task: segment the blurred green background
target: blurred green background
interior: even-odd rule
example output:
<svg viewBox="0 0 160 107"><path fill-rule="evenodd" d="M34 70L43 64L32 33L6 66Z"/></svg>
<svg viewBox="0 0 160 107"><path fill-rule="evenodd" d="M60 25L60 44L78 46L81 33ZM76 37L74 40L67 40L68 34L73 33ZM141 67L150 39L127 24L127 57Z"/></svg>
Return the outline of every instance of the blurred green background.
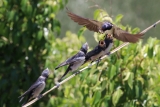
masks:
<svg viewBox="0 0 160 107"><path fill-rule="evenodd" d="M67 16L65 7L67 7L73 12L79 15L90 18L94 18L96 8L89 8L96 4L97 4L109 14L115 24L125 30L126 29L133 33L141 31L138 28L142 30L159 20L160 16L160 12L159 7L160 1L143 0L139 1L127 0L100 0L98 1L84 0L11 0L1 0L0 3L0 76L0 107L21 107L18 97L29 88L32 83L35 82L38 77L45 68L49 68L51 72L49 79L47 81L47 85L43 93L55 85L55 80L64 73L67 67L63 67L55 71L54 68L60 63L75 54L80 48L83 43L87 41L91 49L97 44L96 40L99 36L93 32L87 30L83 32L79 32L81 27L75 23ZM146 33L144 39L136 44L130 44L104 60L100 62L100 65L96 70L95 65L74 78L70 80L59 88L54 90L32 105L30 107L160 107L160 93L159 88L160 84L160 42L159 33L160 25L156 25L158 26ZM116 40L114 42L114 48L123 43ZM73 73L69 73L67 76L71 75Z"/></svg>

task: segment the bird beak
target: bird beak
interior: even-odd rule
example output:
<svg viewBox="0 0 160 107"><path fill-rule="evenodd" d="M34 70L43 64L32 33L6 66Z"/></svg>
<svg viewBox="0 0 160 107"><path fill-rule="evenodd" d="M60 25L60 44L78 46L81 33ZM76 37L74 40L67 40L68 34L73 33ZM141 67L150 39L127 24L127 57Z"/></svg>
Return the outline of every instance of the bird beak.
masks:
<svg viewBox="0 0 160 107"><path fill-rule="evenodd" d="M102 40L100 40L99 43L100 46L104 48L106 48L106 45L104 41Z"/></svg>
<svg viewBox="0 0 160 107"><path fill-rule="evenodd" d="M85 49L88 50L89 48L89 46L87 42L83 45L84 50Z"/></svg>

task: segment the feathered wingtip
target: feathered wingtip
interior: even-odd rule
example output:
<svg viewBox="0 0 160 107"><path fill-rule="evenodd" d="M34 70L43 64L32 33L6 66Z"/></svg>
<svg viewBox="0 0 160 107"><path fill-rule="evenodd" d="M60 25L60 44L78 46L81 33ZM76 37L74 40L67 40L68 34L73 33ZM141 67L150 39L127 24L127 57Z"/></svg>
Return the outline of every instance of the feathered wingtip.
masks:
<svg viewBox="0 0 160 107"><path fill-rule="evenodd" d="M68 7L67 6L66 9L68 13L69 11Z"/></svg>
<svg viewBox="0 0 160 107"><path fill-rule="evenodd" d="M20 102L25 98L21 96L17 97L22 99L19 100L19 102Z"/></svg>
<svg viewBox="0 0 160 107"><path fill-rule="evenodd" d="M69 64L65 61L63 62L56 67L55 70L56 70L61 67Z"/></svg>
<svg viewBox="0 0 160 107"><path fill-rule="evenodd" d="M56 70L60 67L58 66L54 69Z"/></svg>
<svg viewBox="0 0 160 107"><path fill-rule="evenodd" d="M23 101L22 100L25 98L21 96L17 97L22 99L19 100L19 103ZM24 101L22 105L22 106L25 105L27 101Z"/></svg>

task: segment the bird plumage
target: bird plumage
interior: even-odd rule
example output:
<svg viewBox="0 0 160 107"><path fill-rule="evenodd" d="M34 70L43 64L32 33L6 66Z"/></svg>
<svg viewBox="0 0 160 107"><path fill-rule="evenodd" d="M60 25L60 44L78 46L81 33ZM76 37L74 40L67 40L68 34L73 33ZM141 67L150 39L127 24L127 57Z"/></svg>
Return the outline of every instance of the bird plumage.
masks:
<svg viewBox="0 0 160 107"><path fill-rule="evenodd" d="M23 105L27 102L33 98L34 98L38 97L45 87L46 83L45 82L48 77L49 73L49 72L48 68L44 70L41 75L36 81L36 82L32 84L30 88L24 93L20 96L19 97L20 99L21 97L20 102L25 98L23 97L27 96L27 98L25 102L24 101Z"/></svg>
<svg viewBox="0 0 160 107"><path fill-rule="evenodd" d="M104 54L106 47L105 41L104 40L100 40L97 46L92 50L87 53L85 57L85 62L84 63L88 62L89 61L93 62L94 61L99 58Z"/></svg>
<svg viewBox="0 0 160 107"><path fill-rule="evenodd" d="M109 37L107 33L105 36L104 42L105 41L106 46L105 53L103 56L110 53L110 51L113 45L113 39L110 35Z"/></svg>
<svg viewBox="0 0 160 107"><path fill-rule="evenodd" d="M59 82L69 71L74 71L78 69L84 62L85 60L85 56L88 50L88 43L87 43L83 44L83 45L78 53L73 56L65 61L58 65L55 69L57 69L63 66L68 65L69 65L67 69L60 79L59 78Z"/></svg>
<svg viewBox="0 0 160 107"><path fill-rule="evenodd" d="M106 32L107 34L112 35L113 35L113 37L124 42L128 42L135 43L139 41L139 39L141 39L144 34L141 33L140 35L140 33L136 34L130 34L129 32L125 31L109 22L105 21L106 22L101 22L99 21L86 18L84 18L75 14L71 12L67 9L67 13L68 15L72 20L80 25L82 25L86 27L88 29L95 32L102 33Z"/></svg>

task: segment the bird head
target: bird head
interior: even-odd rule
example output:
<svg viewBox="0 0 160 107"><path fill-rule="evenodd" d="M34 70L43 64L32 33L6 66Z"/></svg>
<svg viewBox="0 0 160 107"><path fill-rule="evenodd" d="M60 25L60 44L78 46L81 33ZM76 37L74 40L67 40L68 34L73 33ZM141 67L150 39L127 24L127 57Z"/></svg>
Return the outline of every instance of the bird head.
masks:
<svg viewBox="0 0 160 107"><path fill-rule="evenodd" d="M87 52L89 48L88 43L87 42L83 44L81 48L81 51L85 52L83 53L87 53Z"/></svg>
<svg viewBox="0 0 160 107"><path fill-rule="evenodd" d="M113 40L113 39L112 35L108 34L105 34L104 39L105 40Z"/></svg>
<svg viewBox="0 0 160 107"><path fill-rule="evenodd" d="M102 31L110 30L113 26L112 24L108 22L104 22L104 24L102 26Z"/></svg>
<svg viewBox="0 0 160 107"><path fill-rule="evenodd" d="M99 47L103 48L104 50L106 47L106 45L104 40L100 40L99 43Z"/></svg>
<svg viewBox="0 0 160 107"><path fill-rule="evenodd" d="M109 34L105 34L104 39L106 46L107 48L111 42L112 44L113 42L113 37L110 35Z"/></svg>
<svg viewBox="0 0 160 107"><path fill-rule="evenodd" d="M48 68L46 69L42 72L41 76L48 78L49 74L50 73Z"/></svg>

